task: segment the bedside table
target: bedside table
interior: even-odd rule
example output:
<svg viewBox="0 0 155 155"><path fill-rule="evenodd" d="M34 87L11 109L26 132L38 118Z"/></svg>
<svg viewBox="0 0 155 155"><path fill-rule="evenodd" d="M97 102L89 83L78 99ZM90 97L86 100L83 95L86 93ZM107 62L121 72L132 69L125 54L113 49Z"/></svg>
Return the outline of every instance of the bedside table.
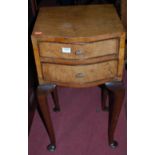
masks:
<svg viewBox="0 0 155 155"><path fill-rule="evenodd" d="M109 128L108 132L109 136L109 145L113 148L117 147L117 143L114 139L114 133L121 108L124 94L124 89L121 82L122 78L124 62L125 33L119 18L113 5L92 5L78 6L56 7L41 7L31 36L34 52L35 61L38 75L39 84L37 94L38 92L38 101L47 129L51 143L48 147L49 151L54 151L56 147L53 126L51 121L46 98L48 93L52 93L55 106L54 111L60 111L60 106L58 101L58 97L56 89L56 86L75 87L75 88L84 87L89 87L102 85L102 95L103 99L102 106L104 110L107 97L109 95Z"/></svg>

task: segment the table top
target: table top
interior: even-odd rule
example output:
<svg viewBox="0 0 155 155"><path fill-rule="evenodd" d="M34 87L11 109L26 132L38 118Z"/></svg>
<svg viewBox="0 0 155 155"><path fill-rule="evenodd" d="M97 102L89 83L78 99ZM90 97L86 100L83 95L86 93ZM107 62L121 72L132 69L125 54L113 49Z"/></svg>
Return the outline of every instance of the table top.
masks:
<svg viewBox="0 0 155 155"><path fill-rule="evenodd" d="M42 36L55 37L76 38L81 37L85 38L90 37L114 35L116 36L120 36L124 30L121 22L118 16L114 6L110 4L105 4L101 5L83 5L79 6L51 7L44 7L40 8L35 24L32 35L33 34L40 37Z"/></svg>

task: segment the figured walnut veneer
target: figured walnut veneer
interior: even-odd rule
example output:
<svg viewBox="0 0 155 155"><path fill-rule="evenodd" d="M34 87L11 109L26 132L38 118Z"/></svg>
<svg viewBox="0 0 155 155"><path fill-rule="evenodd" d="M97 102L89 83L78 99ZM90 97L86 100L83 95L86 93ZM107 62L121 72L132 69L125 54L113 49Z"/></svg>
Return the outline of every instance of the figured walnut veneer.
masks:
<svg viewBox="0 0 155 155"><path fill-rule="evenodd" d="M122 76L124 60L124 47L125 33L119 18L116 13L115 8L111 5L87 5L83 6L78 6L56 7L46 7L40 8L39 12L34 28L32 35L32 40L36 65L38 74L39 83L44 84L53 83L57 85L73 87L82 87L93 86L104 83L110 81L117 80L121 80ZM70 48L72 53L62 53L62 48Z"/></svg>
<svg viewBox="0 0 155 155"><path fill-rule="evenodd" d="M113 5L85 5L83 6L48 7L40 8L32 34L32 40L36 65L38 75L39 83L37 94L38 96L39 106L43 115L44 121L46 125L50 140L50 144L48 147L48 151L54 151L56 148L56 142L52 122L51 124L49 109L47 102L47 97L51 91L55 105L54 111L59 111L60 107L58 101L58 96L56 90L56 85L70 87L83 87L96 86L102 84L104 89L106 88L106 93L103 98L105 104L109 95L109 121L108 130L109 144L112 148L116 148L117 143L114 139L114 133L123 101L124 91L123 85L120 88L119 84L122 78L124 59L124 55L125 35L123 27ZM105 105L103 104L103 109L105 109ZM101 94L105 94L103 90ZM117 86L117 91L114 90Z"/></svg>

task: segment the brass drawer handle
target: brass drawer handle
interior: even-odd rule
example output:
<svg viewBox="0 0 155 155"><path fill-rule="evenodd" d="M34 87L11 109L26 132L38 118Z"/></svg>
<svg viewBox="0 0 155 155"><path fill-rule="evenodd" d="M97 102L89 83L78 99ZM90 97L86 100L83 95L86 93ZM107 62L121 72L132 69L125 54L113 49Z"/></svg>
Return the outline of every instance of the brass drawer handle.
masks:
<svg viewBox="0 0 155 155"><path fill-rule="evenodd" d="M85 74L83 73L78 73L74 76L77 78L81 78L85 77Z"/></svg>
<svg viewBox="0 0 155 155"><path fill-rule="evenodd" d="M83 52L80 50L78 50L74 52L76 53L74 54L79 55L83 55Z"/></svg>

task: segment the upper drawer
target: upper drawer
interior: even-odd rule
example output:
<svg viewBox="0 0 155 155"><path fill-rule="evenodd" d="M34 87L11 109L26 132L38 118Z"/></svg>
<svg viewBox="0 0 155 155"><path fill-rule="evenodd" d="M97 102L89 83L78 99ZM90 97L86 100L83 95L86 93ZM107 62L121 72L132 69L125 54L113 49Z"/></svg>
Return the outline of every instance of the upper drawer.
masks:
<svg viewBox="0 0 155 155"><path fill-rule="evenodd" d="M100 41L96 42L87 43L69 44L60 43L44 42L40 42L39 45L40 56L45 57L55 58L64 59L85 59L90 58L103 56L112 54L116 54L118 50L118 40L116 39L111 39L109 40Z"/></svg>

